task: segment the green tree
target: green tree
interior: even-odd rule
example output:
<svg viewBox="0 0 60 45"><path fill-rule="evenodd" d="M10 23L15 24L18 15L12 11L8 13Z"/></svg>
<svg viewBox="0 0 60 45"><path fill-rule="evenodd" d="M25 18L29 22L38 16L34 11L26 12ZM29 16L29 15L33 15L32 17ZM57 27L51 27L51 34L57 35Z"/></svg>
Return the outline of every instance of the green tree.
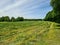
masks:
<svg viewBox="0 0 60 45"><path fill-rule="evenodd" d="M58 22L60 23L60 0L51 0L51 5L53 8L53 10L47 13L46 18L45 16L45 20L51 21Z"/></svg>
<svg viewBox="0 0 60 45"><path fill-rule="evenodd" d="M0 16L0 23L2 21Z"/></svg>
<svg viewBox="0 0 60 45"><path fill-rule="evenodd" d="M58 12L56 11L60 12L60 0L51 0L51 5L56 12Z"/></svg>
<svg viewBox="0 0 60 45"><path fill-rule="evenodd" d="M3 16L0 18L3 23L4 20L4 16Z"/></svg>
<svg viewBox="0 0 60 45"><path fill-rule="evenodd" d="M10 20L9 16L5 16L4 18L4 22L5 21L9 22Z"/></svg>
<svg viewBox="0 0 60 45"><path fill-rule="evenodd" d="M12 22L15 22L17 20L13 17L12 16L10 21Z"/></svg>
<svg viewBox="0 0 60 45"><path fill-rule="evenodd" d="M16 21L23 21L25 19L22 17L18 17L17 16Z"/></svg>
<svg viewBox="0 0 60 45"><path fill-rule="evenodd" d="M2 16L1 18L0 16L0 21L4 21L3 22L5 21L9 22L7 21L11 21L10 20L9 16Z"/></svg>
<svg viewBox="0 0 60 45"><path fill-rule="evenodd" d="M56 16L54 12L54 10L50 11L46 14L45 20L48 21L54 21L55 16Z"/></svg>
<svg viewBox="0 0 60 45"><path fill-rule="evenodd" d="M20 17L20 21L23 21L25 19L22 17Z"/></svg>
<svg viewBox="0 0 60 45"><path fill-rule="evenodd" d="M60 24L60 0L51 0L51 5L53 8L54 12L56 16L54 18L55 22L59 22Z"/></svg>

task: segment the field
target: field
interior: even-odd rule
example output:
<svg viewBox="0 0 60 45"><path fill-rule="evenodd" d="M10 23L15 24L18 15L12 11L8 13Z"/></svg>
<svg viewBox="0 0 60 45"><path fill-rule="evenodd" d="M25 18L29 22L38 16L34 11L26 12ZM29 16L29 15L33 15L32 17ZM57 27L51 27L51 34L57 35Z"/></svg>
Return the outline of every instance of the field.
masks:
<svg viewBox="0 0 60 45"><path fill-rule="evenodd" d="M52 22L45 21L47 22L43 21L25 21L21 22L0 22L0 45L60 45L60 24Z"/></svg>

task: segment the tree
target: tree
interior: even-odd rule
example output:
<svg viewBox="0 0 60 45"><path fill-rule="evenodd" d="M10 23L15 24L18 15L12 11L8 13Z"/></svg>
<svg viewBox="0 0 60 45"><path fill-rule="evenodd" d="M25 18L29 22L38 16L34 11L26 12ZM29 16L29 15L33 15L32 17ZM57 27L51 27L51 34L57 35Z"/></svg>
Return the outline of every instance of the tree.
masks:
<svg viewBox="0 0 60 45"><path fill-rule="evenodd" d="M16 21L23 21L25 19L22 17L18 17L17 16Z"/></svg>
<svg viewBox="0 0 60 45"><path fill-rule="evenodd" d="M53 8L53 10L47 13L46 18L45 16L45 20L51 21L58 22L60 23L60 0L51 0L51 5Z"/></svg>
<svg viewBox="0 0 60 45"><path fill-rule="evenodd" d="M10 21L12 22L15 22L17 20L13 17L12 16Z"/></svg>
<svg viewBox="0 0 60 45"><path fill-rule="evenodd" d="M3 23L4 19L4 16L3 16L1 17L0 18Z"/></svg>
<svg viewBox="0 0 60 45"><path fill-rule="evenodd" d="M54 21L54 17L56 16L54 12L54 10L50 11L46 14L45 20L48 21Z"/></svg>
<svg viewBox="0 0 60 45"><path fill-rule="evenodd" d="M0 16L0 23L2 21Z"/></svg>
<svg viewBox="0 0 60 45"><path fill-rule="evenodd" d="M48 12L45 18L46 21L51 21L52 17L50 16L52 16L52 12L50 12L52 11Z"/></svg>
<svg viewBox="0 0 60 45"><path fill-rule="evenodd" d="M51 5L53 8L54 12L56 16L54 17L55 19L54 18L55 22L59 22L60 24L60 0L51 0Z"/></svg>
<svg viewBox="0 0 60 45"><path fill-rule="evenodd" d="M4 18L4 22L5 21L9 22L10 20L9 16L5 16Z"/></svg>
<svg viewBox="0 0 60 45"><path fill-rule="evenodd" d="M15 17L11 17L11 18L10 20L9 16L3 16L1 17L0 18L0 22L9 22L10 21L11 22L22 21L25 19L22 17L17 17L15 20Z"/></svg>
<svg viewBox="0 0 60 45"><path fill-rule="evenodd" d="M8 21L6 22L10 21L10 18L8 16L2 16L1 18L0 16L0 21Z"/></svg>
<svg viewBox="0 0 60 45"><path fill-rule="evenodd" d="M60 12L60 0L51 0L51 5L56 12L58 12L56 11Z"/></svg>

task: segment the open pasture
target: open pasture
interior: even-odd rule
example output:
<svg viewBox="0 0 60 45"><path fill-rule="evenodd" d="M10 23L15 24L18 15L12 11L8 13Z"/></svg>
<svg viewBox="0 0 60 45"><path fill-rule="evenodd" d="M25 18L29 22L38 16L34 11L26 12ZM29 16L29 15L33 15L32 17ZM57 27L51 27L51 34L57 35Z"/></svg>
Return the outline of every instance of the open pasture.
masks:
<svg viewBox="0 0 60 45"><path fill-rule="evenodd" d="M25 21L21 22L0 22L0 45L60 45L60 24L59 24L52 22L38 21Z"/></svg>

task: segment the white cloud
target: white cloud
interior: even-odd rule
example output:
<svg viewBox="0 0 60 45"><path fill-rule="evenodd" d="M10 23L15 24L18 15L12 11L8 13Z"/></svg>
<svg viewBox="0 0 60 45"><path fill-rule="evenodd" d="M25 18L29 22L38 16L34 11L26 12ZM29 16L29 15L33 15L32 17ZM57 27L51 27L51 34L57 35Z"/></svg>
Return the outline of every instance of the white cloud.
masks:
<svg viewBox="0 0 60 45"><path fill-rule="evenodd" d="M24 1L21 0L19 1L18 1L15 3L6 7L2 10L0 11L6 11L18 6L20 6L27 2L27 0L22 0Z"/></svg>
<svg viewBox="0 0 60 45"><path fill-rule="evenodd" d="M47 0L3 0L1 3L1 0L0 0L1 4L0 2L0 7L2 7L4 4L4 3L7 4L6 6L1 9L1 8L0 9L0 16L4 16L2 15L6 16L4 15L12 16L16 16L14 17L21 16L22 16L26 18L27 16L25 15L31 15L31 17L30 18L33 17L31 18L36 17L34 16L32 17L32 15L37 14L38 14L37 16L38 18L38 15L41 15L39 14L41 11L41 7L44 7L42 6L46 7L43 5L46 5L48 3L46 2ZM36 13L38 8L40 8L38 11L38 13ZM8 2L9 4L6 3ZM9 3L9 1L10 1L10 2ZM12 2L12 3L11 4L11 2ZM43 10L43 12L44 12L44 11ZM34 14L34 12L35 12L35 13Z"/></svg>
<svg viewBox="0 0 60 45"><path fill-rule="evenodd" d="M45 0L37 0L37 1L36 0L15 0L15 3L12 4L5 7L4 7L4 9L0 10L1 11L3 12L3 11L7 11L18 6L22 6L22 5L25 5L25 7L27 8L28 6L33 5L32 7L29 7L29 9L37 8L37 6L39 6L38 3L41 3L44 2ZM9 2L7 0L2 2ZM35 3L34 1L36 1ZM29 4L31 4L29 5ZM13 0L12 0L13 1ZM26 4L26 5L25 4ZM37 5L36 5L37 4ZM26 6L27 5L27 6Z"/></svg>

